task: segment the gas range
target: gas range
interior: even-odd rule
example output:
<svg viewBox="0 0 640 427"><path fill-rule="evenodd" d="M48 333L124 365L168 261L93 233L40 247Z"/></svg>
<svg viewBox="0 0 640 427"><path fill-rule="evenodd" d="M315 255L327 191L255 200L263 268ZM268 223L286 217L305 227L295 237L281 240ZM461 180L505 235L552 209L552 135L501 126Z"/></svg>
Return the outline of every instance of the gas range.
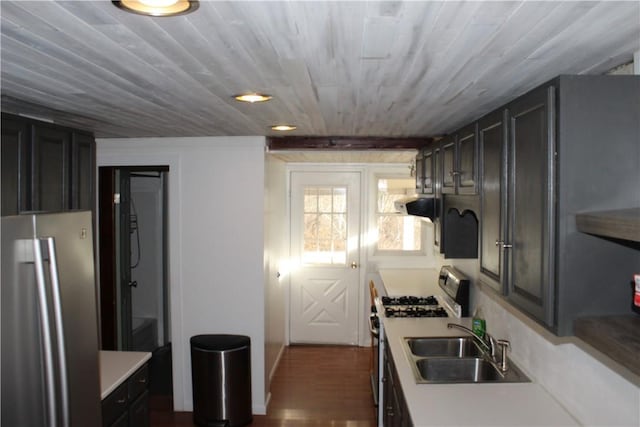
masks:
<svg viewBox="0 0 640 427"><path fill-rule="evenodd" d="M410 318L433 317L461 317L468 316L469 294L469 279L456 269L450 266L443 266L439 272L438 281L439 288L443 291L441 295L423 296L393 296L395 297L383 296L379 298L384 308L384 315L388 318Z"/></svg>

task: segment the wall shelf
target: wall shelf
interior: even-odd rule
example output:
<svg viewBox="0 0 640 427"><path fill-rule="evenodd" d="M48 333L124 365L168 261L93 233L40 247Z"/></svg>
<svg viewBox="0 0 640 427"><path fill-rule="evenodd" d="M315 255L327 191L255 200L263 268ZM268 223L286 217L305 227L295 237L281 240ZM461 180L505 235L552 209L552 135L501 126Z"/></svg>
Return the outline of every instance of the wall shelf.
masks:
<svg viewBox="0 0 640 427"><path fill-rule="evenodd" d="M628 369L636 375L640 376L640 316L636 315L628 316L615 316L593 317L580 318L575 321L575 335L582 340L593 347Z"/></svg>
<svg viewBox="0 0 640 427"><path fill-rule="evenodd" d="M625 209L606 211L576 214L576 221L577 229L582 232L612 238L640 242L640 208Z"/></svg>

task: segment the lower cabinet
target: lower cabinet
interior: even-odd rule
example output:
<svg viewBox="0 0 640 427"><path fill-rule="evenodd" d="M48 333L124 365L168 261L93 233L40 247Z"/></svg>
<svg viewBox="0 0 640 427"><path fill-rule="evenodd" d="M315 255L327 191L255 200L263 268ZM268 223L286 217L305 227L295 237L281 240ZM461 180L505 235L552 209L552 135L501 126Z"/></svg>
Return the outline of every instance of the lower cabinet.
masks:
<svg viewBox="0 0 640 427"><path fill-rule="evenodd" d="M150 424L149 420L148 397L148 379L149 373L147 364L137 371L122 384L118 387L102 401L102 415L103 427L148 427Z"/></svg>
<svg viewBox="0 0 640 427"><path fill-rule="evenodd" d="M386 348L384 356L383 389L383 425L386 427L413 427L408 408L406 404L392 357L388 348Z"/></svg>

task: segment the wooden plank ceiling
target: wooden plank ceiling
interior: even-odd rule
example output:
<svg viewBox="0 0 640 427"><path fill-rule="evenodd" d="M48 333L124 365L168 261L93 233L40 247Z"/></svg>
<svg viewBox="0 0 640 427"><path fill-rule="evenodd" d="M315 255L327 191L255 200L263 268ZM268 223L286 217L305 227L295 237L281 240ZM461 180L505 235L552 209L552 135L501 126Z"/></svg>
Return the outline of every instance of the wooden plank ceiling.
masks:
<svg viewBox="0 0 640 427"><path fill-rule="evenodd" d="M283 1L243 2L203 1L195 14L169 18L152 18L124 13L107 1L1 1L1 76L2 110L48 118L60 123L93 131L99 137L259 135L280 136L268 128L272 124L291 123L298 129L289 135L395 138L426 137L447 133L541 83L562 73L599 73L632 59L633 53L640 50L640 3L636 1L617 2L447 1ZM236 103L230 95L250 91L264 92L275 96L271 102L253 105Z"/></svg>

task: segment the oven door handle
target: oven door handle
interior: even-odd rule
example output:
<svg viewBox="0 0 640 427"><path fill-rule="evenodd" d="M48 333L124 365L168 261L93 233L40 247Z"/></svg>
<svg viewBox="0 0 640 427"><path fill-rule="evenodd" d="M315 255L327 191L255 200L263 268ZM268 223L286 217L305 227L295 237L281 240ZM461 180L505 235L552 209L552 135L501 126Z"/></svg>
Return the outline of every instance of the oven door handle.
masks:
<svg viewBox="0 0 640 427"><path fill-rule="evenodd" d="M379 323L379 319L376 313L371 313L369 317L369 320L370 332L375 338L379 338L379 330L378 328L374 326L374 321L377 319Z"/></svg>

